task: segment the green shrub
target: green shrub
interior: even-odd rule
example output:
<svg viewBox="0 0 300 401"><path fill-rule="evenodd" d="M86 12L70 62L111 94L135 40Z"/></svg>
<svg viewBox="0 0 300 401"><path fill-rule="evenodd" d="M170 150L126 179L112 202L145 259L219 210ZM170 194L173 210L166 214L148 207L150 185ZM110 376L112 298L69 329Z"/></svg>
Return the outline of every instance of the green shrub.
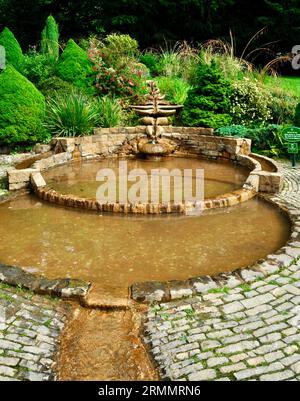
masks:
<svg viewBox="0 0 300 401"><path fill-rule="evenodd" d="M93 64L93 69L96 74L95 86L100 95L108 95L111 97L119 97L131 99L131 103L137 101L147 92L145 78L148 74L148 71L144 65L136 61L136 59L122 53L118 53L113 51L108 51L109 48L102 43L94 39L90 44L89 57Z"/></svg>
<svg viewBox="0 0 300 401"><path fill-rule="evenodd" d="M182 121L184 125L193 126L217 128L231 123L231 118L229 114L230 106L231 87L229 82L224 79L221 74L215 63L212 61L211 65L203 64L199 65L197 72L197 85L188 92L188 95L182 115Z"/></svg>
<svg viewBox="0 0 300 401"><path fill-rule="evenodd" d="M298 103L295 110L294 121L294 125L298 127L300 127L300 103Z"/></svg>
<svg viewBox="0 0 300 401"><path fill-rule="evenodd" d="M71 39L68 42L66 47L61 55L57 69L57 73L60 78L65 81L70 82L79 88L87 91L90 93L94 93L93 84L95 76L92 69L92 64L87 55L85 51L82 49Z"/></svg>
<svg viewBox="0 0 300 401"><path fill-rule="evenodd" d="M45 126L52 134L52 135L66 137L73 137L93 134L92 133L97 119L97 113L93 103L88 98L81 94L76 92L73 92L66 96L61 96L57 95L54 99L48 99Z"/></svg>
<svg viewBox="0 0 300 401"><path fill-rule="evenodd" d="M5 48L6 56L6 60L7 64L10 64L14 66L14 68L20 71L22 67L23 59L23 55L22 50L17 40L14 35L8 28L4 28L4 29L0 34L0 45L1 45Z"/></svg>
<svg viewBox="0 0 300 401"><path fill-rule="evenodd" d="M107 96L99 99L95 102L95 109L97 113L97 126L106 128L120 126L124 122L125 116L122 108L118 100Z"/></svg>
<svg viewBox="0 0 300 401"><path fill-rule="evenodd" d="M223 127L218 128L215 132L216 135L223 136L233 136L241 138L248 138L252 140L252 151L254 152L263 154L270 157L274 156L278 157L287 156L287 147L282 138L281 134L282 126L273 124L268 125L259 127L251 128L240 125L235 125Z"/></svg>
<svg viewBox="0 0 300 401"><path fill-rule="evenodd" d="M186 81L181 78L159 77L158 76L155 80L161 92L161 93L165 95L167 100L175 104L184 104L188 95L188 91L192 88Z"/></svg>
<svg viewBox="0 0 300 401"><path fill-rule="evenodd" d="M38 141L42 141L47 137L42 125L45 112L45 100L43 95L38 91L34 85L18 72L12 66L8 66L0 75L0 142L9 144L24 143L33 143Z"/></svg>
<svg viewBox="0 0 300 401"><path fill-rule="evenodd" d="M57 60L58 60L59 56L59 33L58 26L54 18L50 15L46 20L46 24L42 32L41 39L41 50L44 55L52 59Z"/></svg>
<svg viewBox="0 0 300 401"><path fill-rule="evenodd" d="M152 77L158 76L160 72L159 63L159 58L157 54L149 52L146 53L140 56L140 62L145 65L148 69Z"/></svg>
<svg viewBox="0 0 300 401"><path fill-rule="evenodd" d="M104 41L105 47L106 52L112 55L116 58L129 57L134 58L138 53L138 42L126 34L118 34L114 33L107 36Z"/></svg>
<svg viewBox="0 0 300 401"><path fill-rule="evenodd" d="M21 73L28 78L32 82L39 87L39 83L43 80L45 80L52 76L55 72L56 64L53 59L51 59L43 54L39 53L33 47L26 55L25 54Z"/></svg>
<svg viewBox="0 0 300 401"><path fill-rule="evenodd" d="M60 78L56 76L52 76L52 77L42 80L40 82L38 86L38 89L42 92L46 99L47 99L59 96L64 97L62 96L67 95L73 92L77 91L79 92L80 90L69 82L64 81Z"/></svg>
<svg viewBox="0 0 300 401"><path fill-rule="evenodd" d="M283 124L293 123L294 117L294 113L297 103L299 99L296 95L289 91L284 90L280 88L273 87L269 87L268 89L270 93L271 99L269 106L271 112L271 116L274 123L279 124Z"/></svg>
<svg viewBox="0 0 300 401"><path fill-rule="evenodd" d="M233 82L233 92L231 98L231 114L234 124L244 124L248 125L261 124L271 120L271 112L270 107L271 101L271 97L267 91L255 80L251 80L248 78L243 78L245 79Z"/></svg>

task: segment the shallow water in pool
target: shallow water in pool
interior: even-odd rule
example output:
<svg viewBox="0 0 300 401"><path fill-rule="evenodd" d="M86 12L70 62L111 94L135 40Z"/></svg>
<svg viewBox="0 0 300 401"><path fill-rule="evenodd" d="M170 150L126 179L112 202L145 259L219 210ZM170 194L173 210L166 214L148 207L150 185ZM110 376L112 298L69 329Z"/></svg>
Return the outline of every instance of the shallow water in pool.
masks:
<svg viewBox="0 0 300 401"><path fill-rule="evenodd" d="M196 169L202 169L204 172L204 198L206 199L230 192L239 188L243 185L249 173L248 169L226 161L208 161L195 158L181 158L167 157L160 161L152 161L135 158L130 158L124 159L116 158L79 162L74 162L67 165L61 166L47 172L43 173L47 183L51 188L63 194L70 194L85 198L95 199L97 190L101 184L96 178L98 172L102 169L112 169L116 178L116 184L117 192L115 201L119 201L119 183L122 177L126 177L128 173L136 169L142 169L146 172L148 177L146 187L148 201L151 199L151 182L150 175L151 171L158 169L168 169L169 172L176 170L176 176L181 178L179 182L172 179L170 182L170 201L174 201L174 192L178 190L183 183L184 169L190 169L193 173L193 178L192 182L194 196L196 192ZM162 188L167 188L160 177L160 182L158 186L159 198L162 202ZM127 163L126 167L127 171L123 170L120 174L120 161ZM135 182L127 181L128 192L133 185ZM182 190L180 197L185 198Z"/></svg>
<svg viewBox="0 0 300 401"><path fill-rule="evenodd" d="M247 266L283 246L289 237L290 227L287 217L269 204L257 198L235 207L207 213L200 216L125 216L95 213L63 208L41 202L33 196L26 195L10 202L0 205L0 262L18 265L30 271L44 274L51 278L66 277L79 278L94 282L106 287L126 287L137 281L184 279L200 275L215 274Z"/></svg>

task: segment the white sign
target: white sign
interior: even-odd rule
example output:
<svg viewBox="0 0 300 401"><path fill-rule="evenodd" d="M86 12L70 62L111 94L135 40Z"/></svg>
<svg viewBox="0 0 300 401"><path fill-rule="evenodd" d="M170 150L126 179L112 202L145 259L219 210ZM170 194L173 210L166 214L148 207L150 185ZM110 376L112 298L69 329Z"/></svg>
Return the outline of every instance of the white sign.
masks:
<svg viewBox="0 0 300 401"><path fill-rule="evenodd" d="M5 49L4 47L0 45L0 69L5 69L6 60L6 56Z"/></svg>

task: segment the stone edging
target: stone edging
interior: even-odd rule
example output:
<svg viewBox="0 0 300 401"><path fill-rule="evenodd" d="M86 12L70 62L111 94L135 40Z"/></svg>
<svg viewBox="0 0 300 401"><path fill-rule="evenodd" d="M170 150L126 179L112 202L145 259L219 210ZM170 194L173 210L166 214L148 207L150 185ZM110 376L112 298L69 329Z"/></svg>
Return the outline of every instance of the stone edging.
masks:
<svg viewBox="0 0 300 401"><path fill-rule="evenodd" d="M0 281L7 284L29 290L39 294L59 297L71 300L76 300L82 303L88 293L91 284L80 280L67 278L63 279L49 279L43 276L36 275L28 272L17 266L10 266L0 263Z"/></svg>
<svg viewBox="0 0 300 401"><path fill-rule="evenodd" d="M294 260L300 258L300 210L283 203L281 203L266 196L265 200L273 204L287 214L292 224L292 232L289 240L286 245L273 254L267 256L267 258L257 261L254 265L243 268L239 268L232 272L224 273L214 276L203 276L182 281L173 280L166 282L148 282L136 283L131 286L131 296L135 301L148 303L155 302L166 302L200 294L205 294L211 290L225 288L234 288L244 283L250 283L258 279L275 273L282 268L289 266Z"/></svg>
<svg viewBox="0 0 300 401"><path fill-rule="evenodd" d="M300 210L266 196L265 200L273 204L287 214L292 224L292 232L289 240L286 245L273 254L269 255L266 259L260 260L250 267L240 268L232 272L224 273L213 277L207 276L202 276L181 281L175 280L164 282L150 282L134 283L130 288L130 297L135 301L144 303L159 302L167 302L172 300L176 300L199 294L205 294L211 290L225 287L230 288L234 288L244 283L250 283L256 280L273 274L282 268L289 266L294 260L300 258ZM13 266L8 266L0 263L0 281L7 284L21 287L40 294L45 294L75 300L85 305L88 297L91 284L80 280L67 278L63 279L48 279L43 276L36 275L28 272L19 267Z"/></svg>
<svg viewBox="0 0 300 401"><path fill-rule="evenodd" d="M235 162L252 170L242 188L234 191L201 201L175 204L171 203L161 203L155 204L147 203L129 204L131 203L121 204L119 202L113 203L101 203L93 199L83 198L70 194L62 194L47 186L40 173L37 178L41 184L37 183L34 176L38 174L36 168L30 171L31 180L36 194L40 199L60 206L78 208L103 212L143 214L181 213L188 214L197 211L233 206L249 200L253 198L259 190L260 186L262 171L260 163L250 156L242 155L236 155ZM45 158L42 163L52 167L53 160L61 164L64 161L68 159L67 153L61 153L59 158L52 156L49 162Z"/></svg>

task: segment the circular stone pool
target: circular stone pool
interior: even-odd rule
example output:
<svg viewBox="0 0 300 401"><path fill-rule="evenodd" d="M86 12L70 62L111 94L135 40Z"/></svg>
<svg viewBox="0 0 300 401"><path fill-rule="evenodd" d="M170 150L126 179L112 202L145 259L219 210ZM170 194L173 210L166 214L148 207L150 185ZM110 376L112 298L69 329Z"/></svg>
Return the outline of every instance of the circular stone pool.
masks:
<svg viewBox="0 0 300 401"><path fill-rule="evenodd" d="M166 169L170 172L177 170L175 174L183 180L184 175L184 171L189 169L193 171L192 183L194 190L196 186L196 169L202 169L204 172L204 198L207 199L230 192L242 187L249 174L249 169L227 161L209 161L196 158L182 158L166 157L159 161L152 161L136 158L112 158L71 163L53 169L43 173L48 186L59 193L69 195L71 194L83 198L96 199L96 194L100 184L96 179L97 173L102 169L111 169L116 177L117 195L116 202L118 200L120 177L124 177L125 171L120 171L120 162L126 162L126 174L134 170L138 171L142 170L146 172L148 177L157 169ZM176 189L176 181L171 181L170 201L174 201L174 189ZM162 180L160 176L159 191L159 201L162 201ZM148 181L148 199L151 200L150 178ZM127 182L128 191L134 183Z"/></svg>
<svg viewBox="0 0 300 401"><path fill-rule="evenodd" d="M18 265L29 271L45 274L49 278L62 278L66 277L79 278L110 287L126 287L138 281L185 279L202 275L212 275L250 265L278 249L287 242L290 232L290 225L286 215L267 203L258 199L254 199L235 207L206 213L200 216L180 216L176 215L154 216L114 215L68 209L48 204L28 195L0 205L0 261L7 264Z"/></svg>

